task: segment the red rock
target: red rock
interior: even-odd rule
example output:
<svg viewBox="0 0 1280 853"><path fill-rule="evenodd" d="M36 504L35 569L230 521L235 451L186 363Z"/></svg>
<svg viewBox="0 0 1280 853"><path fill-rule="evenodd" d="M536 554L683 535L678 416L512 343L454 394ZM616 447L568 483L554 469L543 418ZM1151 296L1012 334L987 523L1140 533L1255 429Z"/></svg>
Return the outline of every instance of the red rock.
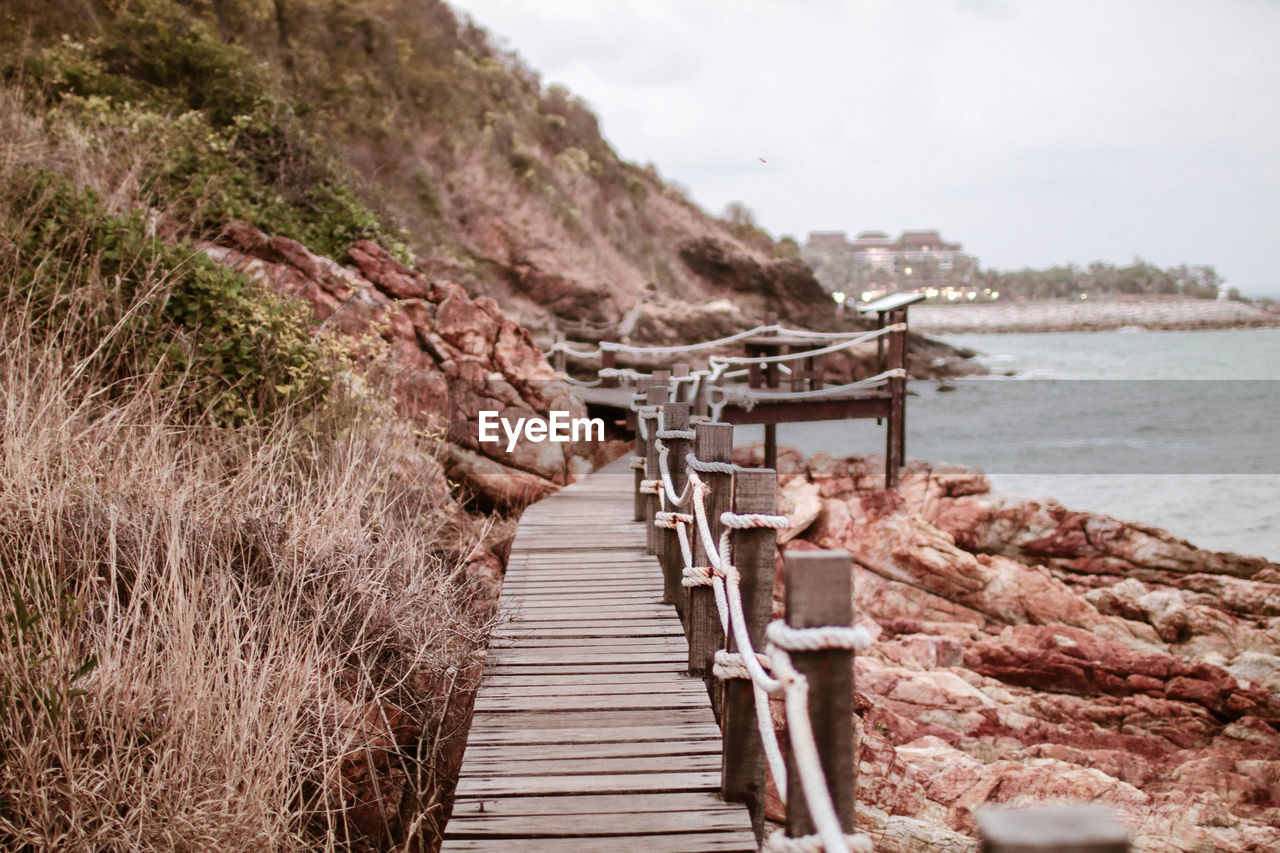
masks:
<svg viewBox="0 0 1280 853"><path fill-rule="evenodd" d="M1280 849L1280 703L1273 691L1280 687L1279 567L1232 555L1202 551L1157 529L990 492L979 472L912 461L896 494L883 492L873 461L816 454L805 467L787 464L823 497L820 517L786 548L846 548L854 557L855 596L860 618L874 620L876 641L856 658L859 746L859 824L876 835L877 849L962 849L974 840L973 809L987 803L1027 804L1063 798L1101 801L1132 829L1136 849L1159 851L1258 851Z"/></svg>

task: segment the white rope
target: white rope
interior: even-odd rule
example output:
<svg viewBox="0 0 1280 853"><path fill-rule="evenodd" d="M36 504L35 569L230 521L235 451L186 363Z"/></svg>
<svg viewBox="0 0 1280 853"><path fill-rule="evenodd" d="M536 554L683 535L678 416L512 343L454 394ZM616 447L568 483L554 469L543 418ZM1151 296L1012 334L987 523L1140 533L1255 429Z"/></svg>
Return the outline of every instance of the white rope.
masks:
<svg viewBox="0 0 1280 853"><path fill-rule="evenodd" d="M598 376L604 378L616 378L634 381L649 376L631 368L600 368L597 372Z"/></svg>
<svg viewBox="0 0 1280 853"><path fill-rule="evenodd" d="M872 641L869 633L863 626L830 626L803 628L794 628L779 620L774 620L766 627L766 640L785 652L797 651L808 652L835 650L860 650L869 647Z"/></svg>
<svg viewBox="0 0 1280 853"><path fill-rule="evenodd" d="M711 585L723 631L732 638L738 652L717 651L711 670L717 678L751 679L757 724L771 776L784 803L788 799L786 766L771 718L769 694L783 694L792 752L809 812L818 834L794 840L775 833L765 844L783 845L772 849L810 853L861 853L870 849L866 836L845 836L839 823L826 782L808 715L808 681L791 663L789 651L866 648L871 638L863 627L831 626L795 629L776 619L766 627L766 655L754 651L742 606L739 571L732 563L732 530L787 528L789 518L779 514L722 512L719 519L725 528L717 544L711 534L706 503L710 488L698 475L698 470L690 464L688 483L678 505L692 497L692 513L660 512L655 517L655 525L676 530L684 563L682 585L689 587ZM710 566L694 566L687 527L693 525L698 529ZM666 447L659 444L663 480L657 490L665 497L673 495L666 463Z"/></svg>
<svg viewBox="0 0 1280 853"><path fill-rule="evenodd" d="M599 345L601 350L637 354L674 354L712 348L735 342L751 336L776 331L779 327L775 325L762 325L724 338L687 345L663 347L659 346L641 347L612 342L603 342Z"/></svg>
<svg viewBox="0 0 1280 853"><path fill-rule="evenodd" d="M653 405L645 405L637 408L637 423L638 429L642 438L647 441L649 440L649 429L648 420L661 419L662 411L661 406Z"/></svg>
<svg viewBox="0 0 1280 853"><path fill-rule="evenodd" d="M684 506L688 501L693 489L692 480L687 480L683 491L677 496L672 480L668 462L670 450L659 438L655 443L658 454L659 468L662 484L666 491L667 499L675 506ZM656 435L661 436L663 432L672 432L664 430L659 430Z"/></svg>
<svg viewBox="0 0 1280 853"><path fill-rule="evenodd" d="M632 458L629 466L633 469L644 470L647 466L647 460L643 457Z"/></svg>
<svg viewBox="0 0 1280 853"><path fill-rule="evenodd" d="M686 514L670 511L660 511L655 513L653 523L655 527L666 529L676 530L678 524L686 524L692 522L692 517Z"/></svg>
<svg viewBox="0 0 1280 853"><path fill-rule="evenodd" d="M694 453L690 453L686 455L686 465L688 469L700 473L710 473L727 474L731 475L735 473L736 469L735 465L729 462L711 461L705 461L698 459Z"/></svg>
<svg viewBox="0 0 1280 853"><path fill-rule="evenodd" d="M751 680L751 673L739 652L731 652L722 649L716 651L713 661L713 674L718 678L725 680L735 679L740 680ZM766 655L757 653L757 661L762 668L772 666Z"/></svg>
<svg viewBox="0 0 1280 853"><path fill-rule="evenodd" d="M809 720L808 699L809 688L807 679L793 667L787 651L771 643L767 647L773 670L783 685L788 732L793 757L810 817L826 851L847 851L844 834L830 796L817 747Z"/></svg>
<svg viewBox="0 0 1280 853"><path fill-rule="evenodd" d="M696 437L696 432L692 429L662 429L656 432L657 439L670 440L676 440L693 441Z"/></svg>
<svg viewBox="0 0 1280 853"><path fill-rule="evenodd" d="M557 373L560 380L579 387L597 387L602 383L603 379L598 377L597 379L589 381L581 380L564 373Z"/></svg>
<svg viewBox="0 0 1280 853"><path fill-rule="evenodd" d="M590 358L597 356L602 351L598 347L593 350L578 350L571 347L567 342L561 341L553 342L547 353L549 355L559 352L563 352L571 356L583 359Z"/></svg>
<svg viewBox="0 0 1280 853"><path fill-rule="evenodd" d="M638 488L639 493L644 494L651 494L656 496L660 496L662 492L662 484L660 480L650 479L643 479Z"/></svg>
<svg viewBox="0 0 1280 853"><path fill-rule="evenodd" d="M720 521L723 526L732 530L740 530L760 528L770 528L776 530L785 530L790 524L789 518L785 515L761 514L741 514L730 512L723 512L720 517Z"/></svg>
<svg viewBox="0 0 1280 853"><path fill-rule="evenodd" d="M873 331L862 333L855 337L816 349L770 356L725 356L713 355L708 358L708 363L715 365L721 364L728 365L772 364L810 358L848 349L883 336L892 332L905 331L905 324L893 324Z"/></svg>
<svg viewBox="0 0 1280 853"><path fill-rule="evenodd" d="M682 571L681 585L685 587L714 586L714 570L709 566L694 566L688 565Z"/></svg>
<svg viewBox="0 0 1280 853"><path fill-rule="evenodd" d="M720 413L726 405L732 402L750 411L760 401L778 400L783 401L827 397L868 387L879 386L891 379L907 379L907 372L899 367L875 375L845 384L803 391L770 391L762 389L712 387L712 391L720 392L720 400L708 400L713 416L719 419Z"/></svg>
<svg viewBox="0 0 1280 853"><path fill-rule="evenodd" d="M767 836L761 848L761 853L825 853L828 849L819 835L807 835L796 838L786 837L784 829L778 829ZM850 834L843 837L844 846L840 848L853 853L875 853L870 837L865 834Z"/></svg>

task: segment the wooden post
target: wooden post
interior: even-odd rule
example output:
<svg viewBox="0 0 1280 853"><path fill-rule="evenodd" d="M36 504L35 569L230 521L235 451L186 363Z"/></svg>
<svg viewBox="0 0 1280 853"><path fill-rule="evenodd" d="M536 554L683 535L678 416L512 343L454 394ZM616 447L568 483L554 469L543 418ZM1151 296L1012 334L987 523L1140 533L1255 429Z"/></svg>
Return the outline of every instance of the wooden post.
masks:
<svg viewBox="0 0 1280 853"><path fill-rule="evenodd" d="M612 350L606 350L602 349L600 354L601 356L601 370L616 367L616 352ZM601 386L607 388L618 387L618 381L617 377L611 376L609 377L602 377Z"/></svg>
<svg viewBox="0 0 1280 853"><path fill-rule="evenodd" d="M777 423L765 423L764 428L764 467L776 471L777 465ZM780 387L780 362L771 362L765 365L765 383L767 388L776 389ZM766 317L768 323L777 324L777 313L770 312ZM777 331L765 333L772 336L777 336ZM769 354L781 354L780 349L778 352Z"/></svg>
<svg viewBox="0 0 1280 853"><path fill-rule="evenodd" d="M663 604L675 604L682 621L686 621L686 608L681 583L683 564L683 558L677 531L673 529L662 529L662 557L661 562L664 579ZM667 461L673 487L678 494L683 490L686 479L685 460L691 442L680 439L663 439L663 443L668 449ZM664 425L669 430L684 430L688 428L690 404L682 402L663 403ZM679 507L669 506L671 511L681 511Z"/></svg>
<svg viewBox="0 0 1280 853"><path fill-rule="evenodd" d="M793 667L809 681L809 720L820 756L822 768L836 813L845 832L852 832L854 827L853 704L853 652L849 650L826 650L815 652L790 652ZM853 606L851 556L845 551L805 551L786 554L786 622L796 628L851 625ZM815 829L803 793L803 787L788 738L785 752L788 776L787 836L798 837L814 833Z"/></svg>
<svg viewBox="0 0 1280 853"><path fill-rule="evenodd" d="M691 417L708 417L710 412L708 378L707 376L703 376L696 384L696 391L692 397ZM705 363L700 363L698 369L707 369L708 365Z"/></svg>
<svg viewBox="0 0 1280 853"><path fill-rule="evenodd" d="M709 685L715 682L709 675L715 652L723 647L723 636L712 588L708 586L688 587L687 607L689 626L688 671L690 675L705 677ZM732 458L733 427L729 424L711 422L698 424L695 428L695 456L701 461L730 462ZM730 509L734 475L719 473L699 473L711 489L705 505L710 530L717 543L723 528L719 518L722 513ZM709 566L710 562L701 536L696 527L693 531L693 565L698 566ZM711 689L714 708L716 691Z"/></svg>
<svg viewBox="0 0 1280 853"><path fill-rule="evenodd" d="M640 486L645 477L646 472L645 467L635 467L634 472L634 480L635 486L633 520L638 522L646 520L647 503L647 495L640 493ZM637 423L635 443L635 458L642 460L647 460L647 450L648 442L641 430L637 412ZM639 400L641 405L645 405L646 393L651 383L650 378L644 377L638 380L636 396Z"/></svg>
<svg viewBox="0 0 1280 853"><path fill-rule="evenodd" d="M976 814L983 853L1126 853L1129 849L1127 830L1103 807L1095 804L1082 804L1050 807L1016 808L982 808Z"/></svg>
<svg viewBox="0 0 1280 853"><path fill-rule="evenodd" d="M886 433L885 474L885 485L887 489L897 488L900 482L901 467L905 461L905 402L906 380L902 378L888 379L888 386L891 393L890 412ZM906 368L906 331L891 332L888 344L888 369ZM888 323L892 324L899 321L899 317L905 315L905 309L895 309L888 313Z"/></svg>
<svg viewBox="0 0 1280 853"><path fill-rule="evenodd" d="M877 358L876 362L877 366L876 373L881 373L886 370L887 361L885 351L885 339L883 335L876 337L877 354ZM886 325L884 312L876 312L876 331L883 329ZM877 418L876 421L877 426L882 425L882 418Z"/></svg>
<svg viewBox="0 0 1280 853"><path fill-rule="evenodd" d="M646 459L645 478L651 480L660 479L655 436L657 428L657 419L653 418L648 421L650 438L646 448ZM658 495L647 494L645 516L646 527L647 551L650 555L656 555L658 538L653 523L654 515L659 505ZM646 405L652 406L664 404L667 400L668 390L665 384L655 384L646 390Z"/></svg>
<svg viewBox="0 0 1280 853"><path fill-rule="evenodd" d="M758 835L763 831L767 766L756 720L754 693L750 680L730 679L723 684L723 707L722 794L725 801L746 802ZM735 563L741 575L741 598L749 637L755 649L763 651L765 628L772 615L776 537L776 531L768 527L734 531L733 548ZM769 469L746 469L737 471L734 484L733 512L775 514L777 501L776 472ZM726 647L731 651L739 650L731 632Z"/></svg>
<svg viewBox="0 0 1280 853"><path fill-rule="evenodd" d="M691 402L690 392L686 390L688 383L681 383L674 386L672 401ZM690 367L688 363L682 362L678 362L673 365L671 375L674 378L678 378L687 377L690 372Z"/></svg>
<svg viewBox="0 0 1280 853"><path fill-rule="evenodd" d="M563 349L556 349L553 353L552 362L554 370L560 374L565 374L567 370L567 355ZM565 335L558 331L554 333L554 344L565 344Z"/></svg>

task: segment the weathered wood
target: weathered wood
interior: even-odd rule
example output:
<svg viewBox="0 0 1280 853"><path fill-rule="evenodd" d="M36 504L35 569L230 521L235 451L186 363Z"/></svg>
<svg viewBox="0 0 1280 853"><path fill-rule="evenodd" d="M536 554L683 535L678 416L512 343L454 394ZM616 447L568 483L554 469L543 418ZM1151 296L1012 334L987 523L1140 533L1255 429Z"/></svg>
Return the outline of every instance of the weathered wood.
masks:
<svg viewBox="0 0 1280 853"><path fill-rule="evenodd" d="M609 350L602 350L600 354L601 356L601 369L612 369L616 367L616 352ZM601 386L608 388L616 387L618 384L618 378L611 376L607 377L602 377Z"/></svg>
<svg viewBox="0 0 1280 853"><path fill-rule="evenodd" d="M889 390L892 395L890 413L886 430L885 479L886 488L897 488L900 482L901 468L905 461L905 411L906 379L894 378L888 381ZM905 330L889 334L887 363L889 369L906 369L906 358L907 336ZM906 307L889 311L886 320L891 325L906 322Z"/></svg>
<svg viewBox="0 0 1280 853"><path fill-rule="evenodd" d="M976 813L983 853L1127 853L1129 846L1127 830L1104 807L1093 804L1080 804L1049 807L1019 808L983 808Z"/></svg>
<svg viewBox="0 0 1280 853"><path fill-rule="evenodd" d="M468 775L460 779L456 790L457 796L490 796L499 794L514 796L557 793L561 794L641 791L670 791L685 788L705 788L719 780L714 770L697 771L676 771L664 773L630 773L540 776L490 776Z"/></svg>
<svg viewBox="0 0 1280 853"><path fill-rule="evenodd" d="M640 492L640 485L645 476L645 467L634 467L634 510L633 521L640 522L646 520L647 496ZM637 428L634 451L634 458L642 461L647 459L648 438ZM652 379L648 377L641 377L637 382L635 393L638 400L648 399L644 396L652 383Z"/></svg>
<svg viewBox="0 0 1280 853"><path fill-rule="evenodd" d="M443 851L633 849L650 851L753 850L749 817L712 796L718 783L720 735L701 683L682 674L688 661L682 630L670 609L660 604L663 584L645 550L645 528L626 520L634 513L634 501L626 492L634 477L626 458L528 509L513 543L501 605L506 618L488 650L487 678L477 697L454 810L455 818L446 827Z"/></svg>
<svg viewBox="0 0 1280 853"><path fill-rule="evenodd" d="M682 622L687 626L686 608L680 583L683 561L677 530L672 529L661 529L661 564L663 579L663 603L675 605ZM661 440L667 449L667 467L674 491L680 495L686 482L685 459L690 442L680 439L669 438ZM689 423L689 403L669 402L663 405L663 417L664 427L669 430L687 430ZM677 511L677 507L668 505L667 510Z"/></svg>
<svg viewBox="0 0 1280 853"><path fill-rule="evenodd" d="M706 792L688 792L672 793L662 792L638 794L608 794L565 796L534 796L499 800L460 798L454 810L455 815L465 819L479 815L491 815L495 817L534 816L558 815L563 816L585 815L662 814L678 812L702 811L719 812L727 808L714 794Z"/></svg>
<svg viewBox="0 0 1280 853"><path fill-rule="evenodd" d="M544 837L519 839L501 838L470 838L458 839L446 845L445 850L461 853L546 853L549 849L561 853L600 853L601 849L623 851L643 851L647 853L744 853L755 853L754 835L747 833L679 833L650 835L622 834L605 837L595 836L558 837L551 841Z"/></svg>
<svg viewBox="0 0 1280 853"><path fill-rule="evenodd" d="M631 813L623 812L603 813L588 813L573 816L553 815L498 817L483 815L479 818L453 818L455 832L465 833L475 837L502 836L512 832L520 833L530 837L563 837L571 832L586 836L609 836L624 833L666 833L684 830L703 831L710 829L741 829L740 808L722 808L696 813L680 811L654 813L650 812Z"/></svg>
<svg viewBox="0 0 1280 853"><path fill-rule="evenodd" d="M809 681L809 719L834 808L845 831L852 832L854 825L853 716L853 654L851 650L826 650L815 652L790 652L794 668ZM786 618L788 625L798 628L851 625L853 606L851 557L845 551L803 551L788 553L785 558ZM813 833L815 829L803 793L803 786L788 740L786 748L788 774L787 835L797 837Z"/></svg>
<svg viewBox="0 0 1280 853"><path fill-rule="evenodd" d="M688 587L688 609L690 614L689 673L707 680L715 711L718 715L718 686L710 675L715 652L723 647L723 632L715 602L713 589L709 586ZM711 422L695 426L695 457L704 462L732 462L733 428L726 424ZM723 529L719 516L731 507L733 483L733 475L720 473L699 473L710 489L705 505L708 523L713 538L718 542ZM712 565L704 543L696 525L690 532L693 543L692 555L694 565L704 567Z"/></svg>
<svg viewBox="0 0 1280 853"><path fill-rule="evenodd" d="M653 518L660 505L658 495L648 494L646 498L645 526L646 534L646 549L648 554L655 556L658 552L659 538L653 524ZM647 421L650 439L647 445L646 458L645 478L649 480L658 480L660 476L656 439L657 419L653 418ZM646 391L646 406L660 406L668 401L668 389L665 384L657 385L655 371L655 384Z"/></svg>
<svg viewBox="0 0 1280 853"><path fill-rule="evenodd" d="M671 400L687 403L691 402L689 394L689 383L685 382L672 384L672 395ZM671 372L672 379L681 379L688 376L690 372L690 365L686 362L677 362L672 365Z"/></svg>
<svg viewBox="0 0 1280 853"><path fill-rule="evenodd" d="M763 829L767 767L757 723L754 692L750 680L730 679L724 683L722 794L726 800L746 803L758 833ZM735 563L741 575L740 592L749 639L756 650L764 650L764 632L772 613L776 531L767 528L734 531L732 538ZM775 514L777 506L776 472L770 469L740 470L734 479L733 512ZM727 648L732 651L740 650L731 633L727 640Z"/></svg>

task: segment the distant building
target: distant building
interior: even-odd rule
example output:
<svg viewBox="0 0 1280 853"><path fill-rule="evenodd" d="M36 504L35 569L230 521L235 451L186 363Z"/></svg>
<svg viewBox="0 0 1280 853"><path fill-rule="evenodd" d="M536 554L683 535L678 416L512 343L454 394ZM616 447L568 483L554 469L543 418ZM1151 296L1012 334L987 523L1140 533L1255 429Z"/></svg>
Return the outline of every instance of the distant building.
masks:
<svg viewBox="0 0 1280 853"><path fill-rule="evenodd" d="M945 241L936 229L923 230L905 230L895 239L882 231L862 231L851 240L844 231L812 231L801 248L801 258L813 268L816 277L828 291L854 294L881 293L895 290L930 292L930 298L936 298L949 289L963 287L968 290L969 273L977 267L977 259L963 253L962 243Z"/></svg>

